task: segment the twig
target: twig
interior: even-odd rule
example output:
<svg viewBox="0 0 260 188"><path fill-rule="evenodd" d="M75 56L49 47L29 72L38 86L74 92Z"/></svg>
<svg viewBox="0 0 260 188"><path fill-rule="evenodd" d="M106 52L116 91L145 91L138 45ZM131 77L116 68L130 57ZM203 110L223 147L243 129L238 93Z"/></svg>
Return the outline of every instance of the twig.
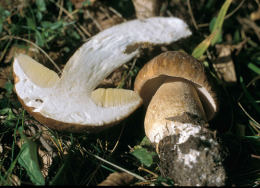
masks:
<svg viewBox="0 0 260 188"><path fill-rule="evenodd" d="M247 88L251 85L256 81L260 79L260 75L259 75L255 77L246 85L246 89ZM238 101L242 98L243 94L242 92L241 95L238 97Z"/></svg>
<svg viewBox="0 0 260 188"><path fill-rule="evenodd" d="M260 159L260 156L258 155L251 154L251 157L254 158Z"/></svg>
<svg viewBox="0 0 260 188"><path fill-rule="evenodd" d="M187 0L187 2L189 13L191 17L193 24L196 29L197 31L198 29L198 27L195 19L193 14L190 2L190 0Z"/></svg>
<svg viewBox="0 0 260 188"><path fill-rule="evenodd" d="M248 27L253 29L258 39L260 40L260 29L256 23L246 18L237 18L240 23L245 26L249 26Z"/></svg>
<svg viewBox="0 0 260 188"><path fill-rule="evenodd" d="M88 154L99 160L112 166L115 168L116 168L131 175L140 180L143 181L147 182L147 180L140 176L125 169L121 167L119 167L119 166L112 163L98 156L87 151L86 151Z"/></svg>
<svg viewBox="0 0 260 188"><path fill-rule="evenodd" d="M117 11L113 8L109 6L108 9L110 10L119 17L123 19L123 21L127 21L127 19L126 19Z"/></svg>
<svg viewBox="0 0 260 188"><path fill-rule="evenodd" d="M255 119L251 117L243 107L239 101L238 104L240 108L241 108L248 118L252 120L255 124L255 127L256 125L258 129L260 129L260 125ZM258 132L260 132L259 130Z"/></svg>
<svg viewBox="0 0 260 188"><path fill-rule="evenodd" d="M70 19L74 20L74 19L73 15L62 6L56 2L52 0L49 0L53 3L65 13Z"/></svg>
<svg viewBox="0 0 260 188"><path fill-rule="evenodd" d="M260 132L259 130L260 128L258 128L256 124L252 121L249 121L249 123L252 127L258 134L259 136Z"/></svg>
<svg viewBox="0 0 260 188"><path fill-rule="evenodd" d="M154 176L154 178L157 178L159 176L157 174L145 168L141 167L139 167L138 170L141 170L146 172Z"/></svg>
<svg viewBox="0 0 260 188"><path fill-rule="evenodd" d="M83 32L74 24L72 24L75 29L76 29L83 39L84 40L86 40L86 38Z"/></svg>
<svg viewBox="0 0 260 188"><path fill-rule="evenodd" d="M12 39L9 39L8 43L7 44L1 54L0 61L1 62L5 55L9 46L12 41Z"/></svg>
<svg viewBox="0 0 260 188"><path fill-rule="evenodd" d="M63 12L63 9L59 8L61 9L59 9L58 20L60 20ZM64 1L63 0L59 0L60 2L60 7L63 7ZM59 3L58 2L58 4L59 4Z"/></svg>
<svg viewBox="0 0 260 188"><path fill-rule="evenodd" d="M85 33L83 34L87 35L89 37L93 36L83 27L83 26L78 23L75 24Z"/></svg>
<svg viewBox="0 0 260 188"><path fill-rule="evenodd" d="M125 123L124 123L119 135L119 136L116 143L111 151L111 154L114 152L117 147L119 143L119 141L122 135L123 131L125 127Z"/></svg>
<svg viewBox="0 0 260 188"><path fill-rule="evenodd" d="M200 24L196 25L199 27L197 28L208 27L209 25L209 23L203 23L205 24Z"/></svg>
<svg viewBox="0 0 260 188"><path fill-rule="evenodd" d="M259 75L255 77L245 86L248 87L251 85L251 84L260 79L260 75Z"/></svg>
<svg viewBox="0 0 260 188"><path fill-rule="evenodd" d="M68 11L62 6L56 2L55 2L52 0L50 1L55 4L59 9L60 7L60 11L61 10L73 21L74 19L73 14L75 13L72 14ZM77 27L79 27L84 33L85 34L89 37L91 37L91 34L82 26L78 23L74 26ZM78 11L77 9L76 12ZM73 25L75 24L74 22Z"/></svg>
<svg viewBox="0 0 260 188"><path fill-rule="evenodd" d="M98 8L105 14L107 18L112 19L112 17L108 14L106 9L105 9L101 6Z"/></svg>
<svg viewBox="0 0 260 188"><path fill-rule="evenodd" d="M32 45L38 49L48 58L58 71L59 76L60 75L62 71L61 70L57 65L50 57L45 51L36 44L33 42L23 38L16 36L8 35L0 39L0 41L3 40L10 39L14 39L23 41L28 43Z"/></svg>
<svg viewBox="0 0 260 188"><path fill-rule="evenodd" d="M238 6L230 13L225 16L224 19L228 19L230 17L242 6L245 1L246 0L242 0Z"/></svg>
<svg viewBox="0 0 260 188"><path fill-rule="evenodd" d="M160 183L164 186L170 186L164 182L162 182Z"/></svg>
<svg viewBox="0 0 260 188"><path fill-rule="evenodd" d="M90 14L88 10L86 11L87 13L87 17L89 17L94 23L101 32L103 29L101 25L99 24L97 20L93 18L91 14Z"/></svg>
<svg viewBox="0 0 260 188"><path fill-rule="evenodd" d="M155 184L147 181L145 182L139 182L135 183L135 185L140 186L147 186L145 185L150 186L155 186Z"/></svg>

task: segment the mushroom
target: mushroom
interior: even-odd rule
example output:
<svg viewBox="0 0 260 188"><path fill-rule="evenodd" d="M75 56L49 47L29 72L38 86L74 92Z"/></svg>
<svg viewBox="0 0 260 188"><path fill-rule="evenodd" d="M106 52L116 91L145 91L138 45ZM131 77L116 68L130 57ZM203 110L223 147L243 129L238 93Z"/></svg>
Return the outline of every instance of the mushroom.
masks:
<svg viewBox="0 0 260 188"><path fill-rule="evenodd" d="M142 101L136 92L129 90L110 88L106 89L102 88L96 89L100 82L105 78L113 71L139 54L139 48L151 45L171 43L181 38L189 36L191 33L187 26L182 20L172 17L169 18L156 17L143 20L135 20L123 23L102 31L88 41L76 51L66 64L60 77L55 72L45 67L28 56L23 54L19 54L14 58L13 67L13 73L15 85L15 90L19 100L24 107L35 119L49 127L58 130L77 132L84 130L89 131L98 131L115 124L127 117L141 105Z"/></svg>
<svg viewBox="0 0 260 188"><path fill-rule="evenodd" d="M209 129L207 122L212 119L218 110L218 104L216 96L208 79L202 63L184 52L178 51L168 51L159 55L147 63L139 72L135 81L134 90L138 92L147 108L144 123L145 131L146 135L152 143L156 145L156 150L159 155L162 173L167 176L173 179L176 184L183 186L207 185L210 186L214 185L219 186L224 185L226 180L226 174L223 166L223 162L225 158L225 151L222 146L218 141L214 132Z"/></svg>

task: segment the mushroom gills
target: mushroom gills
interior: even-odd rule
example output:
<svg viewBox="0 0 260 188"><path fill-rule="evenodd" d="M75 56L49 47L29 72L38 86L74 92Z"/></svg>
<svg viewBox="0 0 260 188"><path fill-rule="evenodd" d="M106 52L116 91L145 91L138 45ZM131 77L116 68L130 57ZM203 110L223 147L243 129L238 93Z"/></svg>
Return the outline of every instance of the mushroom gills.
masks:
<svg viewBox="0 0 260 188"><path fill-rule="evenodd" d="M95 90L94 90L91 95L92 100L99 106L106 107L118 106L127 104L132 103L134 103L140 99L137 93L131 90L122 89L112 88L106 88L108 89L103 88L99 88Z"/></svg>
<svg viewBox="0 0 260 188"><path fill-rule="evenodd" d="M180 117L186 113L191 114L203 120L206 120L206 116L203 107L196 90L194 86L188 82L182 81L173 81L169 78L160 86L152 98L148 106L145 118L145 131L147 135L151 142L158 144L160 140L169 135L176 134L176 127L172 127L172 120L175 117ZM181 125L181 123L177 125Z"/></svg>

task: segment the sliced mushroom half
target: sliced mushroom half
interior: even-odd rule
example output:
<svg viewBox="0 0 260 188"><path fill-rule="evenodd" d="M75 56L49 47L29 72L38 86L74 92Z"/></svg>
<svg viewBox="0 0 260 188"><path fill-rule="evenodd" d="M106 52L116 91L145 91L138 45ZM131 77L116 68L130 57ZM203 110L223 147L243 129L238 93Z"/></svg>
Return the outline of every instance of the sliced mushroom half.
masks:
<svg viewBox="0 0 260 188"><path fill-rule="evenodd" d="M141 105L142 100L136 92L130 90L118 89L96 89L100 82L116 69L136 56L139 52L139 47L148 45L167 44L171 43L181 38L189 36L191 33L187 25L181 20L177 18L167 18L156 17L143 20L135 20L127 22L114 26L99 33L93 37L76 51L66 64L60 78L54 71L45 67L28 56L20 54L15 57L13 65L13 71L15 83L15 90L20 101L24 107L37 120L51 128L59 130L78 132L83 130L92 131L100 130L117 123L128 116Z"/></svg>

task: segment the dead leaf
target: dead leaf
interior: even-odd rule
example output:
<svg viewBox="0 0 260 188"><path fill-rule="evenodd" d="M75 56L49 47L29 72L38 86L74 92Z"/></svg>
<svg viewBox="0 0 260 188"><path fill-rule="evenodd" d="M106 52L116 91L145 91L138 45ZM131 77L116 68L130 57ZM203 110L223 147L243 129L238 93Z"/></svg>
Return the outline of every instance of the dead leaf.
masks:
<svg viewBox="0 0 260 188"><path fill-rule="evenodd" d="M125 172L115 172L111 174L110 174L104 181L97 185L100 186L124 186L128 185L133 181L134 177L131 175Z"/></svg>
<svg viewBox="0 0 260 188"><path fill-rule="evenodd" d="M113 26L123 22L124 21L123 18L120 17L115 14L112 14L111 16L111 12L104 8L99 8L99 9L95 11L91 11L86 9L85 11L84 9L84 16L83 16L85 20L91 19L93 22L92 24L88 24L87 27L88 30L93 30L92 26L93 27L97 27L100 30L105 30L103 29L109 28Z"/></svg>
<svg viewBox="0 0 260 188"><path fill-rule="evenodd" d="M114 71L106 78L100 83L98 87L103 88L117 87L120 82L123 78L124 73L126 70L127 69L123 66L121 67L120 67Z"/></svg>
<svg viewBox="0 0 260 188"><path fill-rule="evenodd" d="M13 58L16 54L22 53L32 57L35 58L40 54L39 51L39 50L32 46L26 46L12 45L5 58L4 62L7 63L11 62Z"/></svg>
<svg viewBox="0 0 260 188"><path fill-rule="evenodd" d="M260 8L258 8L258 10L251 13L250 15L250 19L254 21L259 20L260 18Z"/></svg>
<svg viewBox="0 0 260 188"><path fill-rule="evenodd" d="M79 9L83 7L84 5L87 6L94 4L94 2L97 0L88 0L87 3L84 4L85 1L86 3L86 0L70 0L73 5L74 5L76 9Z"/></svg>
<svg viewBox="0 0 260 188"><path fill-rule="evenodd" d="M232 46L230 45L224 45L220 44L222 45L216 45L217 52L218 56L218 58L214 61L213 66L219 78L223 79L225 82L230 83L234 83L237 81L236 74L235 70L234 63L231 56L232 48Z"/></svg>
<svg viewBox="0 0 260 188"><path fill-rule="evenodd" d="M12 80L12 67L10 66L8 66L4 68L1 68L0 75L0 88L4 88L6 83L8 80Z"/></svg>
<svg viewBox="0 0 260 188"><path fill-rule="evenodd" d="M109 17L105 16L106 15L99 12L97 14L98 16L96 18L101 26L103 30L104 29L109 28L122 22L123 22L123 19L115 15L113 15Z"/></svg>
<svg viewBox="0 0 260 188"><path fill-rule="evenodd" d="M19 177L13 174L11 174L11 177L10 175L9 179L12 183L13 186L20 186L21 184L21 182L19 178L17 178Z"/></svg>
<svg viewBox="0 0 260 188"><path fill-rule="evenodd" d="M6 183L11 185L12 186L20 186L21 184L21 182L19 178L17 178L19 177L13 174L10 174L7 179ZM7 173L4 167L0 167L0 170L6 173Z"/></svg>
<svg viewBox="0 0 260 188"><path fill-rule="evenodd" d="M24 46L14 45L10 47L10 48L7 52L6 56L4 60L4 64L5 63L9 66L3 67L1 67L0 76L0 88L4 88L6 82L13 79L12 74L12 66L10 65L8 65L13 59L16 54L22 53L30 56L36 60L42 62L42 63L46 63L48 60L45 56L40 53L38 49L32 46Z"/></svg>
<svg viewBox="0 0 260 188"><path fill-rule="evenodd" d="M136 14L136 16L138 19L142 19L157 16L159 15L159 11L161 6L162 1L160 0L132 0L135 8Z"/></svg>
<svg viewBox="0 0 260 188"><path fill-rule="evenodd" d="M41 170L42 173L45 178L48 176L50 166L51 166L53 161L52 156L50 153L39 148L38 150L39 158L40 159L42 163Z"/></svg>

